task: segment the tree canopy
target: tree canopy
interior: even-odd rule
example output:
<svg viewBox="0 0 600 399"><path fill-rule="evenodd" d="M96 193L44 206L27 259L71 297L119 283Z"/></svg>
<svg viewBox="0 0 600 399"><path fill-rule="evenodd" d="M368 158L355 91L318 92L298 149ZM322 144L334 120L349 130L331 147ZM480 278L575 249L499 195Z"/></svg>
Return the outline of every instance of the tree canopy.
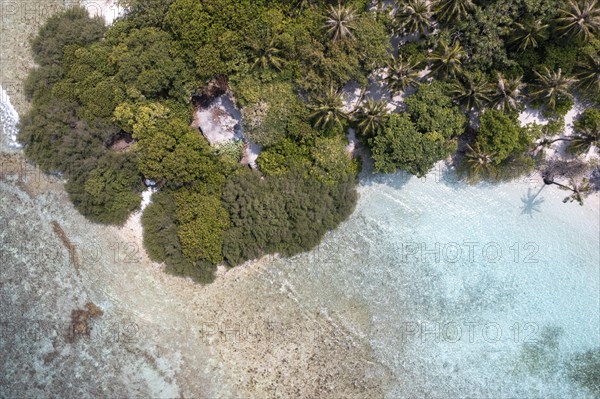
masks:
<svg viewBox="0 0 600 399"><path fill-rule="evenodd" d="M464 164L491 177L515 165L524 170L534 161L526 149L537 137L519 126L515 114L529 99L552 119L549 126L560 126L576 95L599 105L598 83L598 4L592 1L526 0L404 2L395 12L370 10L369 0L292 2L281 0L124 0L125 15L107 29L100 18L90 18L83 8L74 8L51 17L31 42L36 65L27 78L24 89L33 106L22 118L19 139L25 146L25 155L47 172L63 175L70 198L82 214L99 223L123 224L140 203L144 180L155 180L158 190L143 216L145 245L152 259L166 264L167 271L209 282L216 263L234 265L267 253L293 254L316 245L326 231L336 227L351 211L357 198L354 189L359 166L345 151L347 127L354 127L372 153L376 171L389 173L401 169L421 177L457 150L460 137ZM263 147L254 171L238 163L245 140L214 148L192 124L198 93L208 93L214 80L222 82L219 94L207 96L206 103L225 92L241 110L244 137ZM402 112L389 114L385 102L368 99L349 111L342 88L352 81L365 89L385 67L391 92L405 94ZM578 122L569 148L577 155L598 144L595 111L587 111ZM402 44L395 55L390 38L403 33L415 33L420 40ZM467 115L474 121L480 116L479 128L467 128Z"/></svg>

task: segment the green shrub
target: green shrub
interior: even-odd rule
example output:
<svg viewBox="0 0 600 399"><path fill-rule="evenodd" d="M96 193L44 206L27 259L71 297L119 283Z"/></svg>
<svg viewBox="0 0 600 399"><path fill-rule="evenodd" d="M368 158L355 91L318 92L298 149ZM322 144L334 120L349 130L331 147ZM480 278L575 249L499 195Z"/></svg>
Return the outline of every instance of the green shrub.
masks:
<svg viewBox="0 0 600 399"><path fill-rule="evenodd" d="M493 158L495 163L499 164L509 157L515 150L522 149L522 145L521 139L524 133L517 120L497 110L487 110L482 116L480 120L480 127L478 132L476 141L484 152L495 154Z"/></svg>
<svg viewBox="0 0 600 399"><path fill-rule="evenodd" d="M135 168L135 157L129 154L108 153L95 162L93 168L86 173L81 170L70 172L66 188L71 200L75 206L83 215L96 222L110 224L124 224L132 210L138 209L141 201L140 193L143 188L140 177Z"/></svg>
<svg viewBox="0 0 600 399"><path fill-rule="evenodd" d="M176 222L176 207L172 191L164 190L153 194L151 204L145 209L141 219L144 231L143 236L144 247L149 256L153 261L165 264L165 271L176 276L190 277L195 281L201 283L209 283L213 281L214 277L215 266L206 262L190 260L184 256L178 236L178 226Z"/></svg>
<svg viewBox="0 0 600 399"><path fill-rule="evenodd" d="M106 29L103 21L100 17L90 18L87 11L83 8L76 7L54 15L50 17L42 27L36 37L32 40L31 45L34 59L36 63L43 67L62 63L64 49L70 45L84 46L97 41L101 39Z"/></svg>
<svg viewBox="0 0 600 399"><path fill-rule="evenodd" d="M290 256L299 252L308 250L317 245L325 232L334 228L352 212L356 201L356 197L354 176L348 175L332 186L310 179L305 179L303 171L291 171L283 175L262 179L257 173L249 172L234 175L225 188L222 198L230 212L232 227L225 232L223 254L228 264L233 265L268 254L279 253L285 256Z"/></svg>

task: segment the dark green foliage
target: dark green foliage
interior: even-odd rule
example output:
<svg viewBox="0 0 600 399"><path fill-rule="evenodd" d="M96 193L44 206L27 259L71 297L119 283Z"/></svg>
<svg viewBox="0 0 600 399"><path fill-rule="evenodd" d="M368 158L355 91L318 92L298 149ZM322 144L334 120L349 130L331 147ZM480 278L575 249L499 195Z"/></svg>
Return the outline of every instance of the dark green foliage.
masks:
<svg viewBox="0 0 600 399"><path fill-rule="evenodd" d="M416 42L410 42L405 44L399 48L399 57L405 60L411 59L417 66L421 66L425 62L427 58L427 48L420 44Z"/></svg>
<svg viewBox="0 0 600 399"><path fill-rule="evenodd" d="M524 150L521 140L523 133L523 129L519 126L519 122L513 118L497 110L487 110L482 116L480 120L480 126L477 138L477 142L483 151L496 154L494 158L494 163L499 164L518 149Z"/></svg>
<svg viewBox="0 0 600 399"><path fill-rule="evenodd" d="M63 56L64 49L69 45L78 45L83 46L99 40L103 35L106 29L103 20L100 18L91 19L84 8L73 8L61 13L50 17L32 43L33 56L36 63L42 66L46 66L54 64L60 64Z"/></svg>
<svg viewBox="0 0 600 399"><path fill-rule="evenodd" d="M476 183L481 180L500 181L510 181L532 171L535 165L535 160L526 152L530 143L536 139L539 134L520 126L516 113L507 114L493 109L487 109L480 119L480 126L474 143L469 146L458 167L459 173L466 175L469 182Z"/></svg>
<svg viewBox="0 0 600 399"><path fill-rule="evenodd" d="M236 86L239 99L245 106L243 110L243 120L244 134L256 143L263 146L273 145L282 139L285 135L289 121L304 107L294 90L293 85L287 82L272 82L264 84L253 78L247 78L239 82Z"/></svg>
<svg viewBox="0 0 600 399"><path fill-rule="evenodd" d="M452 99L448 94L447 86L439 82L435 82L428 85L421 85L417 93L406 100L407 111L418 130L423 133L436 134L440 135L445 139L449 139L457 136L463 133L466 119L457 106L453 103Z"/></svg>
<svg viewBox="0 0 600 399"><path fill-rule="evenodd" d="M71 200L79 211L91 220L96 222L110 224L123 224L127 219L130 213L140 206L141 197L139 193L143 187L139 176L135 168L135 157L129 154L108 153L92 164L88 163L79 170L77 174L72 173L66 187ZM89 172L82 168L90 167Z"/></svg>
<svg viewBox="0 0 600 399"><path fill-rule="evenodd" d="M143 186L137 168L137 156L133 153L120 153L109 149L121 130L112 123L111 117L115 106L116 87L104 79L110 71L105 68L107 49L98 43L105 30L101 19L90 19L84 9L72 9L52 17L42 28L38 37L33 42L35 59L41 66L28 77L26 87L27 95L33 99L31 110L22 118L19 139L25 146L25 153L31 159L37 162L44 171L61 173L68 181L66 187L71 199L78 210L90 219L101 223L120 224L125 222L130 212L139 207Z"/></svg>
<svg viewBox="0 0 600 399"><path fill-rule="evenodd" d="M575 134L572 139L569 146L569 151L576 154L583 154L588 152L591 146L595 146L600 149L600 110L593 108L587 108L574 123L574 130Z"/></svg>
<svg viewBox="0 0 600 399"><path fill-rule="evenodd" d="M569 366L569 376L574 380L589 390L592 394L596 396L600 395L600 348L596 348L581 354L574 356Z"/></svg>
<svg viewBox="0 0 600 399"><path fill-rule="evenodd" d="M309 148L297 144L292 140L288 139L284 139L276 145L269 148L261 153L257 161L260 167L260 170L268 176L278 176L286 174L292 169L308 169L311 163L309 157Z"/></svg>
<svg viewBox="0 0 600 399"><path fill-rule="evenodd" d="M134 28L157 27L163 28L164 24L165 16L174 0L121 0L120 5L125 8L127 16L126 23Z"/></svg>
<svg viewBox="0 0 600 399"><path fill-rule="evenodd" d="M138 168L141 174L148 178L177 187L193 182L197 180L222 182L222 173L227 169L218 163L213 151L206 140L199 132L192 129L169 108L167 103L149 103L145 102L138 105L123 102L115 111L115 118L126 132L131 133L133 138L137 141L135 148L139 155Z"/></svg>
<svg viewBox="0 0 600 399"><path fill-rule="evenodd" d="M181 247L177 235L177 226L175 222L175 203L171 194L166 190L152 194L152 202L146 208L141 218L142 224L144 228L143 242L150 259L156 262L166 262L177 254L181 255Z"/></svg>
<svg viewBox="0 0 600 399"><path fill-rule="evenodd" d="M505 44L501 37L509 32L506 25L511 19L507 16L509 2L499 1L482 8L476 8L474 12L458 24L460 30L463 34L462 44L470 57L470 68L486 71L494 68L502 70L510 64L509 60L506 53Z"/></svg>
<svg viewBox="0 0 600 399"><path fill-rule="evenodd" d="M391 47L389 32L386 29L382 20L373 15L364 14L359 17L355 34L357 38L357 53L360 60L363 72L368 72L377 68L384 66L387 61Z"/></svg>
<svg viewBox="0 0 600 399"><path fill-rule="evenodd" d="M230 212L232 228L226 231L223 251L226 261L231 265L236 265L266 254L279 253L285 256L289 256L316 246L325 232L334 228L352 212L356 201L356 197L354 176L348 175L331 185L325 184L313 179L306 179L301 171L294 170L281 176L274 176L268 179L262 179L258 174L251 172L242 173L233 177L225 187L223 198Z"/></svg>
<svg viewBox="0 0 600 399"><path fill-rule="evenodd" d="M54 102L36 104L21 122L22 126L19 136L19 140L26 145L25 151L26 155L36 161L44 171L51 172L58 171L64 173L67 177L76 176L80 167L88 163L92 163L106 153L113 137L120 131L106 119L80 120L76 116L78 108L74 103L53 99Z"/></svg>
<svg viewBox="0 0 600 399"><path fill-rule="evenodd" d="M426 175L436 162L448 156L453 149L453 145L437 132L424 133L420 132L407 114L392 114L383 129L370 142L375 170L384 173L393 173L400 169L408 172L419 177Z"/></svg>
<svg viewBox="0 0 600 399"><path fill-rule="evenodd" d="M582 48L580 53L577 57L577 61L574 70L575 77L578 79L577 85L578 91L580 96L593 102L598 106L600 106L600 79L597 78L600 76L600 38L592 39Z"/></svg>
<svg viewBox="0 0 600 399"><path fill-rule="evenodd" d="M543 65L547 66L551 70L562 69L563 73L568 74L572 73L579 54L579 48L575 46L565 46L555 42L547 44L543 49L543 53L542 57L544 60Z"/></svg>
<svg viewBox="0 0 600 399"><path fill-rule="evenodd" d="M339 87L354 79L366 84L368 73L388 61L389 37L383 20L366 12L366 1L358 1L352 40L333 42L323 34L325 4L293 13L288 4L269 1L191 0L155 1L127 0L122 4L128 12L105 33L100 20L90 20L82 10L72 10L50 21L33 45L41 67L29 76L25 90L34 103L30 113L23 118L20 139L26 146L26 154L46 170L60 173L68 179L67 189L78 210L95 221L122 224L132 210L138 207L144 177L157 181L161 190L143 215L146 247L153 261L164 262L168 272L209 282L215 265L223 261L224 252L231 264L273 251L290 254L315 246L322 235L349 215L355 200L354 184L358 165L347 156L341 134L346 119L310 126L310 110L298 92L306 89L317 97L332 83ZM225 74L244 111L245 133L266 148L259 161L266 175L261 179L238 168L237 159L211 147L201 134L189 127L192 110L189 97L217 74ZM247 218L247 212L236 213L237 206L273 217L269 220ZM260 241L243 235L240 229L260 233ZM226 193L244 191L233 198ZM241 175L251 183L242 184Z"/></svg>
<svg viewBox="0 0 600 399"><path fill-rule="evenodd" d="M116 70L115 78L129 88L134 87L142 94L146 96L168 96L176 98L180 96L187 97L187 93L182 91L184 83L181 79L186 77L185 66L182 61L174 56L176 51L169 34L156 28L134 29L128 34L127 38L114 47L109 57Z"/></svg>
<svg viewBox="0 0 600 399"><path fill-rule="evenodd" d="M182 248L178 236L178 226L176 222L176 207L172 192L165 190L153 194L151 204L147 207L142 215L142 224L144 228L144 246L150 258L156 262L164 262L166 266L165 270L169 273L179 276L187 276L200 283L210 283L214 278L213 273L216 267L208 263L199 261L195 262L183 256Z"/></svg>
<svg viewBox="0 0 600 399"><path fill-rule="evenodd" d="M183 254L186 258L195 261L200 261L216 265L222 262L223 258L222 252L224 232L229 226L229 214L222 204L219 195L210 195L190 189L185 188L178 191L174 196L176 204L176 216L178 224L178 235Z"/></svg>
<svg viewBox="0 0 600 399"><path fill-rule="evenodd" d="M587 108L577 119L574 124L574 128L575 132L582 132L587 130L596 131L600 131L600 110L595 108Z"/></svg>
<svg viewBox="0 0 600 399"><path fill-rule="evenodd" d="M121 224L138 205L144 177L156 180L160 189L143 215L144 243L152 260L165 263L168 272L206 282L213 278L214 265L224 260L232 265L269 253L294 254L315 246L326 231L336 227L351 211L357 198L354 189L358 166L344 150L346 128L354 122L372 151L377 171L392 172L400 168L419 176L457 149L457 137L463 133L467 120L449 94L451 86L446 81L424 84L406 100L406 114L385 115L383 104L368 103L356 113L346 114L340 89L353 80L366 87L372 72L389 64L392 16L368 12L369 0L337 1L227 0L123 0L127 14L106 31L101 19L90 19L84 9L74 9L51 18L32 43L36 62L41 66L28 76L24 92L32 101L31 111L23 117L19 138L25 145L25 154L47 171L60 173L68 180L67 189L77 208L94 221ZM427 34L426 40L401 46L391 82L395 93L420 85L419 72L428 62L433 78L458 80L452 91L467 110L486 106L490 99L494 107L518 111L522 105L522 91L547 104L553 116L564 114L572 104L571 86L587 98L595 99L598 39L572 42L559 28L566 25L563 0L469 1L437 1L430 5L420 1L409 4L421 9L421 23L412 15L403 19L405 28ZM218 74L226 75L230 90L242 111L245 136L264 147L257 161L262 173L248 171L237 164L242 144L233 144L220 150L212 148L199 132L189 127L193 110L189 99ZM524 151L533 138L517 126L514 117L493 110L483 113L480 132L472 142L470 159L499 179L530 168L533 160ZM582 133L573 142L572 149L589 148L591 135ZM586 115L577 129L588 131ZM432 32L436 17L442 30ZM328 20L337 13L343 24ZM557 79L564 89L555 91Z"/></svg>
<svg viewBox="0 0 600 399"><path fill-rule="evenodd" d="M447 93L447 85L438 82L420 86L418 92L406 100L406 113L399 115L390 115L386 124L369 142L375 162L375 169L380 172L391 173L401 169L420 177L425 175L433 167L436 162L449 156L456 148L456 137L463 133L466 119Z"/></svg>

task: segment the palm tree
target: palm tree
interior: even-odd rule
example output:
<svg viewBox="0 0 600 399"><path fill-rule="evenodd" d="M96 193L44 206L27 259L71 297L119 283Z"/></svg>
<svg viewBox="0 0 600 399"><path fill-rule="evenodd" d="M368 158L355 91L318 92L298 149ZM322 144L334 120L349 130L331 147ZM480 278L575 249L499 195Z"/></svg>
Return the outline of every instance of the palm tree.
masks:
<svg viewBox="0 0 600 399"><path fill-rule="evenodd" d="M353 38L352 29L354 29L353 23L355 19L355 10L350 6L343 6L338 3L338 7L330 6L328 14L326 17L325 26L328 35L335 41L348 38Z"/></svg>
<svg viewBox="0 0 600 399"><path fill-rule="evenodd" d="M543 102L552 109L555 109L557 100L564 98L572 98L569 90L576 81L576 79L563 75L560 67L557 71L551 71L545 65L543 72L534 71L538 82L530 93L532 97L537 98Z"/></svg>
<svg viewBox="0 0 600 399"><path fill-rule="evenodd" d="M591 191L591 187L587 178L581 178L579 177L588 172L590 165L580 159L577 158L571 161L559 160L560 159L547 160L541 172L544 184L549 185L556 185L561 189L567 191L571 191L570 195L563 199L563 203L576 201L583 206L583 201L587 194ZM563 184L556 181L557 178L568 178L568 183Z"/></svg>
<svg viewBox="0 0 600 399"><path fill-rule="evenodd" d="M374 137L379 130L383 127L389 115L388 114L385 101L381 100L376 100L369 98L361 107L358 111L355 117L359 133L365 137Z"/></svg>
<svg viewBox="0 0 600 399"><path fill-rule="evenodd" d="M410 33L425 34L431 26L432 22L432 14L428 3L424 0L408 0L399 10L396 17L400 25L406 32Z"/></svg>
<svg viewBox="0 0 600 399"><path fill-rule="evenodd" d="M560 188L565 190L572 191L572 194L563 199L563 203L570 202L578 202L580 206L583 206L584 198L588 195L591 190L588 179L584 178L579 182L573 181L575 180L570 180L570 187L559 184L554 182Z"/></svg>
<svg viewBox="0 0 600 399"><path fill-rule="evenodd" d="M597 128L595 129L587 127L579 131L571 138L569 147L568 148L570 152L577 154L584 154L588 152L592 146L597 146L595 147L600 148L600 129Z"/></svg>
<svg viewBox="0 0 600 399"><path fill-rule="evenodd" d="M469 180L472 182L476 182L483 178L488 178L493 176L495 171L494 162L495 153L489 153L484 151L480 148L479 143L476 143L474 147L467 145L467 151L464 160L468 168L469 176Z"/></svg>
<svg viewBox="0 0 600 399"><path fill-rule="evenodd" d="M388 64L388 75L386 78L386 82L391 92L394 93L402 92L411 87L417 87L419 83L419 72L417 69L418 63L416 62L410 57L405 60L400 55L397 59L391 58Z"/></svg>
<svg viewBox="0 0 600 399"><path fill-rule="evenodd" d="M433 9L436 17L439 22L446 25L454 22L466 17L469 13L475 9L475 3L471 0L436 0L433 5Z"/></svg>
<svg viewBox="0 0 600 399"><path fill-rule="evenodd" d="M559 25L559 30L564 31L563 35L567 35L582 41L589 41L600 28L600 7L597 3L597 0L568 0L567 7L560 10L560 17L556 19Z"/></svg>
<svg viewBox="0 0 600 399"><path fill-rule="evenodd" d="M547 29L549 25L545 23L540 19L529 19L522 23L516 23L517 28L512 39L511 38L510 43L516 45L518 51L523 51L530 48L537 48L540 42L544 41L549 37Z"/></svg>
<svg viewBox="0 0 600 399"><path fill-rule="evenodd" d="M309 116L316 128L326 129L335 126L344 127L344 122L348 116L343 110L344 103L342 95L332 87L330 87L323 97L317 99L315 105L311 107L313 111Z"/></svg>
<svg viewBox="0 0 600 399"><path fill-rule="evenodd" d="M447 42L442 41L435 50L430 53L429 58L431 65L430 75L439 76L437 77L446 78L456 76L462 69L462 59L464 54L462 47L458 41L456 41L450 46Z"/></svg>
<svg viewBox="0 0 600 399"><path fill-rule="evenodd" d="M588 55L576 64L576 72L575 76L578 80L578 86L585 90L600 92L600 56L596 55Z"/></svg>
<svg viewBox="0 0 600 399"><path fill-rule="evenodd" d="M263 43L251 45L254 58L254 62L251 69L256 69L254 68L260 67L265 70L272 66L278 70L281 70L284 60L277 55L282 52L276 47L274 37L268 41L263 41Z"/></svg>
<svg viewBox="0 0 600 399"><path fill-rule="evenodd" d="M481 110L483 107L491 102L492 94L491 86L489 81L483 73L479 72L475 73L468 73L464 74L458 79L453 82L450 88L450 92L460 104L464 106L467 111L471 111L474 107L477 110Z"/></svg>
<svg viewBox="0 0 600 399"><path fill-rule="evenodd" d="M501 73L497 73L497 83L495 93L493 96L492 104L495 109L502 111L516 110L518 107L520 102L523 98L522 92L525 86L522 82L522 77L511 79L505 79Z"/></svg>
<svg viewBox="0 0 600 399"><path fill-rule="evenodd" d="M573 192L571 194L563 199L563 203L577 201L582 207L583 205L584 199L591 190L588 179L583 178L580 182L576 182L573 178L569 180L569 185L565 185L557 182L551 179L544 178L545 184L549 185L553 184L558 186L562 190L569 191Z"/></svg>

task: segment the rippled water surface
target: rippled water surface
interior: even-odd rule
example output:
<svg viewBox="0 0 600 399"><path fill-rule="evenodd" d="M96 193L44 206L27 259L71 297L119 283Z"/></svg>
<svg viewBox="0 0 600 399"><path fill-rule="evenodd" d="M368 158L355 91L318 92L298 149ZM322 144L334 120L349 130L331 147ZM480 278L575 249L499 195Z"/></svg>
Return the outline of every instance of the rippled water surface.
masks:
<svg viewBox="0 0 600 399"><path fill-rule="evenodd" d="M508 184L471 187L451 181L451 174L437 171L425 179L409 178L402 174L364 178L359 189L361 196L356 212L341 228L330 234L318 249L290 260L282 260L272 272L288 283L300 302L315 304L331 311L341 321L368 338L379 359L393 371L396 381L388 392L389 397L424 395L439 397L487 396L492 397L591 397L590 393L573 383L567 375L568 364L574 354L596 348L600 339L600 253L598 208L593 202L583 206L561 203L565 193L545 186L534 177ZM368 316L359 321L344 318L345 308L359 306L368 307Z"/></svg>

